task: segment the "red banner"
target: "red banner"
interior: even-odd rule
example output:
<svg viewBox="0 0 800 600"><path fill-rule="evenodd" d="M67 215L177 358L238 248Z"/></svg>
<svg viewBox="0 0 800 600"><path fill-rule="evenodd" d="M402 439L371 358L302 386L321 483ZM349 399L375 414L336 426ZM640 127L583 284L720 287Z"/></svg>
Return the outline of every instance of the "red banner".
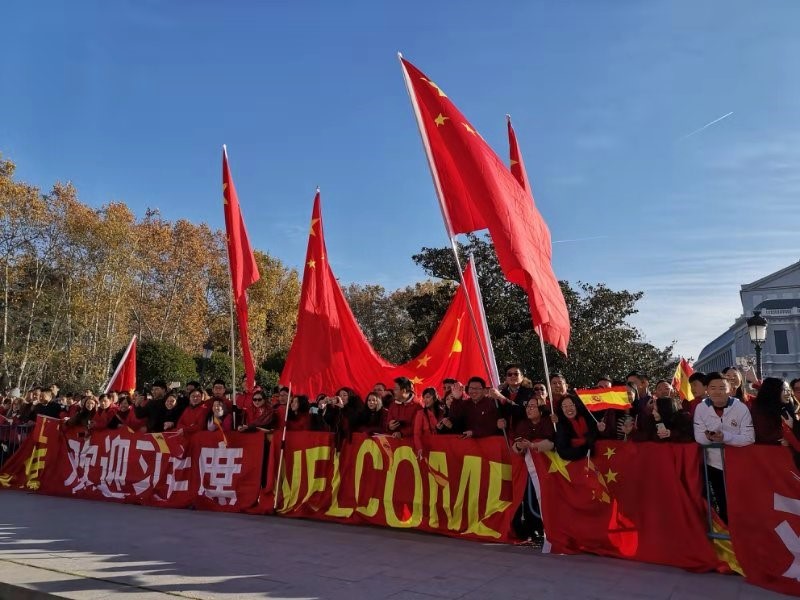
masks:
<svg viewBox="0 0 800 600"><path fill-rule="evenodd" d="M589 460L565 461L552 452L533 456L541 484L543 516L546 536L551 543L553 552L571 554L586 552L600 555L674 566L696 571L715 570L720 564L707 537L705 504L702 498L701 458L699 446L692 444L670 444L615 442L602 442L597 444Z"/></svg>
<svg viewBox="0 0 800 600"><path fill-rule="evenodd" d="M729 527L736 556L749 582L782 593L800 596L800 469L794 462L789 448L756 445L742 448L726 447L725 453Z"/></svg>
<svg viewBox="0 0 800 600"><path fill-rule="evenodd" d="M337 455L330 444L330 435L305 432L293 432L288 435L284 456L284 474L279 496L278 512L285 515L402 528L415 528L447 535L486 541L510 541L511 522L524 493L526 474L518 456L510 454L502 437L464 441L453 436L438 436L431 438L429 450L420 461L409 443L389 437L368 437L356 433ZM276 482L277 460L271 460L269 481ZM273 498L271 489L264 502L271 508Z"/></svg>

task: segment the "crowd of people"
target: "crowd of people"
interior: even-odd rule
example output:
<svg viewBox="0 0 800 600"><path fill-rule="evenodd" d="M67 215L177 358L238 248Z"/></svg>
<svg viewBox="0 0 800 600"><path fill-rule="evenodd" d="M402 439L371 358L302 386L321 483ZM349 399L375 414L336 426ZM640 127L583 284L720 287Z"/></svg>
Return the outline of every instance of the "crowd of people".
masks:
<svg viewBox="0 0 800 600"><path fill-rule="evenodd" d="M562 373L552 373L548 382L528 379L519 363L506 366L503 385L491 388L482 377L471 377L465 384L451 378L443 381L441 391L429 386L417 394L409 378L396 378L391 389L379 382L363 396L349 386L315 396L291 395L288 386L269 391L257 388L250 394L231 399L223 379L205 389L197 382L189 382L183 390L169 389L165 381L154 381L148 392L99 394L87 389L80 394L62 393L57 386L30 389L25 395L7 393L0 406L0 425L5 424L5 437L13 427L33 423L38 415L61 419L79 435L124 427L134 432L178 432L190 436L199 431L275 432L305 430L331 432L338 447L357 432L369 435L385 435L410 441L420 459L425 458L432 435L451 435L469 439L501 435L516 453L553 451L566 460L577 460L589 454L598 439L663 443L696 443L706 446L706 471L714 506L723 522L727 520L721 447L725 445L772 444L790 446L800 464L800 378L788 382L773 377L746 383L739 370L731 366L720 373L693 373L689 379L694 400L681 399L669 380L658 380L653 387L646 374L633 370L623 381L601 376L593 387L626 386L628 407L590 412ZM542 525L535 496L528 493L514 520L518 535L526 540L542 535Z"/></svg>

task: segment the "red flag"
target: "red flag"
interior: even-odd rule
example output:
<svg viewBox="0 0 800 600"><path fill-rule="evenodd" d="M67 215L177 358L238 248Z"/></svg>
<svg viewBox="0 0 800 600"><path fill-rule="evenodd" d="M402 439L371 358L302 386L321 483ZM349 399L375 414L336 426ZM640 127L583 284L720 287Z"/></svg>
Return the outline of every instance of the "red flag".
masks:
<svg viewBox="0 0 800 600"><path fill-rule="evenodd" d="M438 388L444 378L454 378L465 383L471 376L480 376L491 382L495 379L487 369L481 353L491 362L492 353L482 312L474 267L474 263L471 258L464 274L465 287L459 286L440 324L424 351L414 359L400 366L391 374L390 379L402 375L411 379L419 392L426 387ZM479 335L476 334L467 306L468 300L474 309Z"/></svg>
<svg viewBox="0 0 800 600"><path fill-rule="evenodd" d="M296 334L288 354L280 381L287 386L291 382L293 391L299 394L311 395L323 392L332 393L342 386L350 386L361 391L372 388L373 384L380 380L391 365L376 354L361 330L329 265L324 237L320 203L320 195L318 190L314 200L301 292Z"/></svg>
<svg viewBox="0 0 800 600"><path fill-rule="evenodd" d="M450 236L487 228L492 238L500 265L508 281L522 287L528 295L534 326L541 326L543 339L566 353L570 331L569 315L559 283L552 270L552 250L549 230L533 203L530 193L522 188L505 165L437 85L409 62L401 58L402 64L432 170Z"/></svg>
<svg viewBox="0 0 800 600"><path fill-rule="evenodd" d="M710 571L721 566L707 535L700 469L700 448L694 444L634 444L622 442L599 442L590 457L568 462L554 452L532 453L541 489L541 504L546 536L554 553L573 554L586 552L600 555L681 567L695 571ZM680 519L663 518L664 511L681 515Z"/></svg>
<svg viewBox="0 0 800 600"><path fill-rule="evenodd" d="M136 368L137 354L136 349L138 336L134 335L126 348L114 373L105 388L104 393L117 392L125 392L132 393L136 388Z"/></svg>
<svg viewBox="0 0 800 600"><path fill-rule="evenodd" d="M253 389L255 378L255 369L249 342L248 329L248 315L246 289L261 278L247 233L241 212L238 197L229 168L226 148L223 145L223 191L226 237L232 288L245 367L245 388L249 391Z"/></svg>
<svg viewBox="0 0 800 600"><path fill-rule="evenodd" d="M532 189L529 182L524 164L518 145L514 129L513 128L510 115L507 115L507 122L510 156L510 169L515 178L523 188L532 196Z"/></svg>

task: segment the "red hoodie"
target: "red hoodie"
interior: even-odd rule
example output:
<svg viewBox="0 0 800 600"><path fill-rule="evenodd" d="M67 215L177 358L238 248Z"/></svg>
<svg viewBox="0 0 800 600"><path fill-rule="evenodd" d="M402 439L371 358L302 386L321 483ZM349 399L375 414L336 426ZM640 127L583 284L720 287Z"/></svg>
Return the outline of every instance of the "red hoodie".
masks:
<svg viewBox="0 0 800 600"><path fill-rule="evenodd" d="M409 400L402 403L395 400L389 407L386 422L386 429L389 434L400 432L403 438L410 438L413 434L414 421L417 411L421 410L421 405L417 403L414 397ZM394 431L389 430L389 423L394 420L400 421L400 427Z"/></svg>
<svg viewBox="0 0 800 600"><path fill-rule="evenodd" d="M211 410L202 402L195 406L190 404L185 408L180 417L176 426L176 430L183 430L184 435L191 435L197 432L205 429L207 418Z"/></svg>

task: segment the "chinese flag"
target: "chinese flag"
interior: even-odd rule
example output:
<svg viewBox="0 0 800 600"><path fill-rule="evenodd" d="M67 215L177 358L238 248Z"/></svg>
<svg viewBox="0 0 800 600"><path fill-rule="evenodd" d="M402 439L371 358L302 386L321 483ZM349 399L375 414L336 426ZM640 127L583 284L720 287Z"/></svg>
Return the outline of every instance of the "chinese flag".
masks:
<svg viewBox="0 0 800 600"><path fill-rule="evenodd" d="M417 393L428 387L439 388L444 378L453 378L465 383L471 376L479 376L491 382L496 378L488 371L483 359L484 355L493 369L493 352L488 341L487 329L480 306L480 300L474 262L471 258L464 274L464 286L459 286L440 324L424 351L414 359L398 367L387 379L392 379L399 376L406 376L415 384ZM478 327L473 326L467 304L468 300L472 305Z"/></svg>
<svg viewBox="0 0 800 600"><path fill-rule="evenodd" d="M531 453L541 490L541 505L546 537L551 544L553 553L571 554L586 553L679 567L694 571L710 571L720 568L721 564L706 534L706 515L702 492L700 447L695 444L663 443L597 442L590 458L572 461L564 460L556 452ZM666 514L682 515L680 518L664 518Z"/></svg>
<svg viewBox="0 0 800 600"><path fill-rule="evenodd" d="M223 195L226 230L226 238L233 295L245 367L245 387L247 391L253 390L255 379L255 369L249 342L248 329L247 288L259 280L260 276L256 261L249 240L241 212L238 198L229 167L226 149L223 145Z"/></svg>
<svg viewBox="0 0 800 600"><path fill-rule="evenodd" d="M672 385L675 390L677 390L680 396L683 400L692 401L694 398L690 385L689 378L693 373L693 369L685 359L681 358L677 367L672 381Z"/></svg>
<svg viewBox="0 0 800 600"><path fill-rule="evenodd" d="M449 236L487 228L492 238L500 265L508 281L522 287L527 293L534 326L541 326L543 339L566 354L570 331L569 315L561 289L552 269L552 250L549 230L534 204L530 193L522 187L495 153L449 99L442 89L409 62L401 58L402 64L434 173L434 179L443 205Z"/></svg>
<svg viewBox="0 0 800 600"><path fill-rule="evenodd" d="M522 187L532 196L532 190L529 182L524 164L518 145L515 132L513 128L510 116L507 115L507 122L510 156L510 171Z"/></svg>
<svg viewBox="0 0 800 600"><path fill-rule="evenodd" d="M378 356L363 334L330 267L324 237L319 190L314 199L301 291L296 333L281 375L282 384L287 385L291 383L293 392L312 396L322 392L331 394L341 387L349 385L361 393L383 379L387 369L392 365Z"/></svg>
<svg viewBox="0 0 800 600"><path fill-rule="evenodd" d="M123 392L132 393L136 388L136 365L137 355L136 348L137 336L134 335L126 348L114 373L105 388L104 393L117 392Z"/></svg>

